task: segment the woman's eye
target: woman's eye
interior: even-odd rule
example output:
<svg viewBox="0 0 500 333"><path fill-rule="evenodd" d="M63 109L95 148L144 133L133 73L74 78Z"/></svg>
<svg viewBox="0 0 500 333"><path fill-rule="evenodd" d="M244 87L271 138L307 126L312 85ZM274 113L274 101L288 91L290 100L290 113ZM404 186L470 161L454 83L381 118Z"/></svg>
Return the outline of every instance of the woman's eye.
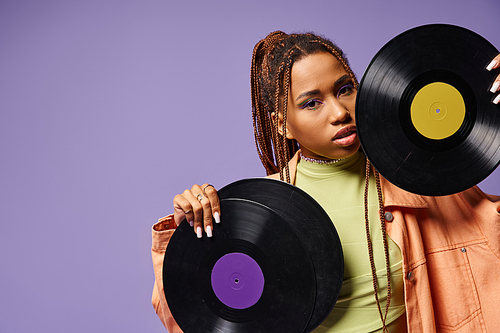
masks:
<svg viewBox="0 0 500 333"><path fill-rule="evenodd" d="M320 101L316 99L309 99L300 105L300 108L303 109L310 109L314 110L321 105L323 105L324 104Z"/></svg>
<svg viewBox="0 0 500 333"><path fill-rule="evenodd" d="M354 87L355 86L351 83L344 85L340 88L338 92L337 97L338 98L341 96L348 96L352 94Z"/></svg>

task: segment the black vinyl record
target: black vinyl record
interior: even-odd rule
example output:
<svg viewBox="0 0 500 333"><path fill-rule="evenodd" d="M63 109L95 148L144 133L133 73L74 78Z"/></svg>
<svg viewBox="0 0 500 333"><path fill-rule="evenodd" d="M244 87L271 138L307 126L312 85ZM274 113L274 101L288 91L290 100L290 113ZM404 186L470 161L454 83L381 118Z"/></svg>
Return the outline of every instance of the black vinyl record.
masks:
<svg viewBox="0 0 500 333"><path fill-rule="evenodd" d="M493 96L488 90L500 70L487 71L485 67L498 53L497 49L481 36L467 29L447 24L432 24L411 29L399 35L386 44L374 57L364 74L359 86L356 103L356 126L363 150L376 169L390 182L407 191L423 195L441 196L460 192L477 184L493 172L500 162L500 106L491 103Z"/></svg>
<svg viewBox="0 0 500 333"><path fill-rule="evenodd" d="M313 265L308 252L285 220L272 210L258 203L241 199L221 199L221 223L214 226L213 237L198 239L189 224L184 220L173 234L166 251L163 269L163 275L165 295L173 317L184 332L304 332L311 316L315 302L316 282Z"/></svg>
<svg viewBox="0 0 500 333"><path fill-rule="evenodd" d="M309 332L319 326L332 310L338 298L342 284L344 263L341 243L337 232L331 220L325 211L314 199L301 189L282 181L265 178L253 178L240 180L227 185L218 191L219 198L239 198L251 200L262 204L272 209L287 221L309 253L315 270L316 282L316 300L314 310L306 331Z"/></svg>

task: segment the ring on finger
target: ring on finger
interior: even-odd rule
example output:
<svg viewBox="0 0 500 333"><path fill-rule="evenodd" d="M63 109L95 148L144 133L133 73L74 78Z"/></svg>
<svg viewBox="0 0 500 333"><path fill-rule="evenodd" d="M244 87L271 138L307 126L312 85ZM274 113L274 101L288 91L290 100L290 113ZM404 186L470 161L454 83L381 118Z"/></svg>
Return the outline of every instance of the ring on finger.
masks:
<svg viewBox="0 0 500 333"><path fill-rule="evenodd" d="M215 188L212 184L208 184L204 186L202 190L203 190L204 194L205 193L205 189L210 186L214 188Z"/></svg>
<svg viewBox="0 0 500 333"><path fill-rule="evenodd" d="M200 203L203 198L203 195L201 194L199 194L196 196L199 202L200 200Z"/></svg>
<svg viewBox="0 0 500 333"><path fill-rule="evenodd" d="M193 211L192 210L188 210L184 212L185 215L189 214Z"/></svg>

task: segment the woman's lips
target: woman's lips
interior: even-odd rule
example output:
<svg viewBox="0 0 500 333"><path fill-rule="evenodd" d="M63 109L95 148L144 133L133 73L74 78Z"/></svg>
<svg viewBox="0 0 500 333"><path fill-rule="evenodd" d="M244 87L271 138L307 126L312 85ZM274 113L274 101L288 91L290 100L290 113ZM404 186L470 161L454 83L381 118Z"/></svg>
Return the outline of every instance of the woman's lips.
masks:
<svg viewBox="0 0 500 333"><path fill-rule="evenodd" d="M356 128L355 126L348 126L339 130L336 134L333 139L333 141L339 145L343 146L347 146L352 144L356 141L357 137L357 133Z"/></svg>

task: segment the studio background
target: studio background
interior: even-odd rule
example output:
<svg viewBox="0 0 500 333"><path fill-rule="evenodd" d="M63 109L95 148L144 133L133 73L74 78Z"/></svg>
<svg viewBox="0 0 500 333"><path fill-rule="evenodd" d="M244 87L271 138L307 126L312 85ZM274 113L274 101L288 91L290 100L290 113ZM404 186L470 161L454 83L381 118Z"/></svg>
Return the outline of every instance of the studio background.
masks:
<svg viewBox="0 0 500 333"><path fill-rule="evenodd" d="M150 255L151 225L159 218L172 212L172 197L195 183L210 182L218 188L238 179L265 175L254 146L251 112L249 71L253 45L271 31L300 32L313 31L331 38L347 53L352 67L359 79L375 53L389 40L405 30L427 23L449 23L465 27L478 33L500 49L500 32L498 25L500 2L496 0L340 1L272 1L268 0L234 1L100 0L69 1L0 0L0 333L48 332L165 332L150 303L154 279ZM500 173L499 168L479 186L488 193L500 194Z"/></svg>

